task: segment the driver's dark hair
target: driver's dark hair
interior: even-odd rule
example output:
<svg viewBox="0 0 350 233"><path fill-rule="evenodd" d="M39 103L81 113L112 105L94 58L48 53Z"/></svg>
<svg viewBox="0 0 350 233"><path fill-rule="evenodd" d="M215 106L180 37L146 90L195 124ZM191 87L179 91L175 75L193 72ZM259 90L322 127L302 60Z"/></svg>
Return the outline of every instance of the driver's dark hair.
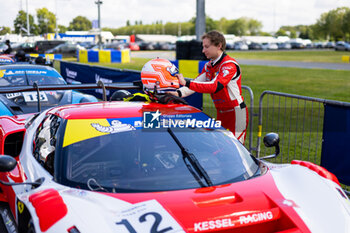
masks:
<svg viewBox="0 0 350 233"><path fill-rule="evenodd" d="M213 45L218 46L220 44L222 45L221 48L222 51L225 51L226 45L226 41L224 35L218 31L214 30L212 31L210 31L204 34L201 38L203 41L205 38L209 39L209 40Z"/></svg>

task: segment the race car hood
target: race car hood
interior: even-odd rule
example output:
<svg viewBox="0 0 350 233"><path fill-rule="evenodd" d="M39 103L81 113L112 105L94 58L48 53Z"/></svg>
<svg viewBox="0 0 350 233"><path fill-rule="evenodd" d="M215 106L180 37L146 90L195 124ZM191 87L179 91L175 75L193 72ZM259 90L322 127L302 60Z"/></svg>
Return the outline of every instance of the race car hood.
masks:
<svg viewBox="0 0 350 233"><path fill-rule="evenodd" d="M143 201L154 199L176 219L186 232L209 232L213 231L246 232L280 232L284 231L297 232L350 232L350 207L348 199L340 194L337 189L338 185L331 181L320 177L317 173L298 165L287 165L270 169L267 173L259 177L246 181L224 185L193 190L188 190L153 193L131 194L109 194L119 199L136 204Z"/></svg>
<svg viewBox="0 0 350 233"><path fill-rule="evenodd" d="M152 232L151 227L161 232L211 232L215 231L228 232L350 232L350 211L348 198L342 196L337 189L339 186L333 182L320 177L316 173L298 165L291 165L272 168L264 175L246 181L206 188L146 193L109 193L95 192L73 189L58 192L69 211L61 220L51 226L47 232L54 232L58 229L62 229L62 223L66 228L75 227L81 232Z"/></svg>
<svg viewBox="0 0 350 233"><path fill-rule="evenodd" d="M14 116L15 115L24 114L28 113L37 112L38 110L38 105L37 96L36 92L21 92L19 93L12 93L4 94L0 95L0 101L4 103ZM44 110L50 108L54 106L63 105L72 103L72 91L40 91L40 99L41 109Z"/></svg>

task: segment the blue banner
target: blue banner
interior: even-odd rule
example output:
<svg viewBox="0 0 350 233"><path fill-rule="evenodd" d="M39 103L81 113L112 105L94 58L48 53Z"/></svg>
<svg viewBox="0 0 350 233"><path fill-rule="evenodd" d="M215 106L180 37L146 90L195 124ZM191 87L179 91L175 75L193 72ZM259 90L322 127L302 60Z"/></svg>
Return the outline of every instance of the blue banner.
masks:
<svg viewBox="0 0 350 233"><path fill-rule="evenodd" d="M323 132L323 139L321 159L321 166L325 168L337 176L337 177L341 184L350 185L350 149L349 145L350 139L350 107L340 106L336 105L326 104L325 107L324 119Z"/></svg>
<svg viewBox="0 0 350 233"><path fill-rule="evenodd" d="M82 64L73 63L61 61L60 64L60 68L61 74L66 81L70 84L75 82L88 83L96 83L101 80L104 83L131 82L140 80L140 71L124 70L108 68L93 66ZM202 98L203 98L201 93L194 93L194 94L184 99L191 105L200 109L202 109ZM82 92L93 95L98 98L102 100L102 89L95 90L85 90ZM114 90L106 90L107 100L113 94ZM131 93L135 92L135 90L129 90Z"/></svg>

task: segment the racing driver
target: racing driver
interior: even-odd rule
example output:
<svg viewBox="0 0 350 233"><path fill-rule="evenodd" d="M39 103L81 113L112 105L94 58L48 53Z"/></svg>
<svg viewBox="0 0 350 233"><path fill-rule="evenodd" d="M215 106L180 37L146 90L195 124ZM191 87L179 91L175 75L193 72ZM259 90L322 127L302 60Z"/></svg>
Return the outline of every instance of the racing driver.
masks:
<svg viewBox="0 0 350 233"><path fill-rule="evenodd" d="M196 79L192 80L185 80L182 74L176 74L182 87L172 94L181 97L187 97L195 92L204 93L210 93L217 111L217 120L220 120L223 127L230 130L242 144L244 144L248 122L248 111L244 102L241 89L241 70L237 61L225 53L226 42L223 34L217 31L210 31L202 36L203 49L202 51L209 60L205 65L202 71Z"/></svg>

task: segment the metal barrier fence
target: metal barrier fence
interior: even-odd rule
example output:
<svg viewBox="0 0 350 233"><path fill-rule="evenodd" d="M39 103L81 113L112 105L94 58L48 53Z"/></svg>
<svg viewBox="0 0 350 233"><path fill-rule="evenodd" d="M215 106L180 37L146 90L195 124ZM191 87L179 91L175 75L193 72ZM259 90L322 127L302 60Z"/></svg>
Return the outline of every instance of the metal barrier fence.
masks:
<svg viewBox="0 0 350 233"><path fill-rule="evenodd" d="M258 157L273 153L272 149L265 148L261 151L261 138L265 133L274 132L280 134L280 155L275 160L275 162L288 163L292 160L296 159L309 161L314 163L320 165L321 157L322 139L324 115L324 104L330 104L343 106L349 104L344 102L302 96L290 94L271 91L265 91L260 95L259 106L259 115L257 138L257 151L256 156Z"/></svg>
<svg viewBox="0 0 350 233"><path fill-rule="evenodd" d="M254 97L253 92L250 87L243 85L242 86L242 94L245 98L244 99L244 103L245 101L247 108L248 106L249 122L246 137L245 145L247 149L251 152L253 151L251 150L257 150L252 146L253 140L253 116L254 110L253 112L254 101ZM209 94L203 94L203 111L210 116L216 118L216 109L213 103Z"/></svg>

